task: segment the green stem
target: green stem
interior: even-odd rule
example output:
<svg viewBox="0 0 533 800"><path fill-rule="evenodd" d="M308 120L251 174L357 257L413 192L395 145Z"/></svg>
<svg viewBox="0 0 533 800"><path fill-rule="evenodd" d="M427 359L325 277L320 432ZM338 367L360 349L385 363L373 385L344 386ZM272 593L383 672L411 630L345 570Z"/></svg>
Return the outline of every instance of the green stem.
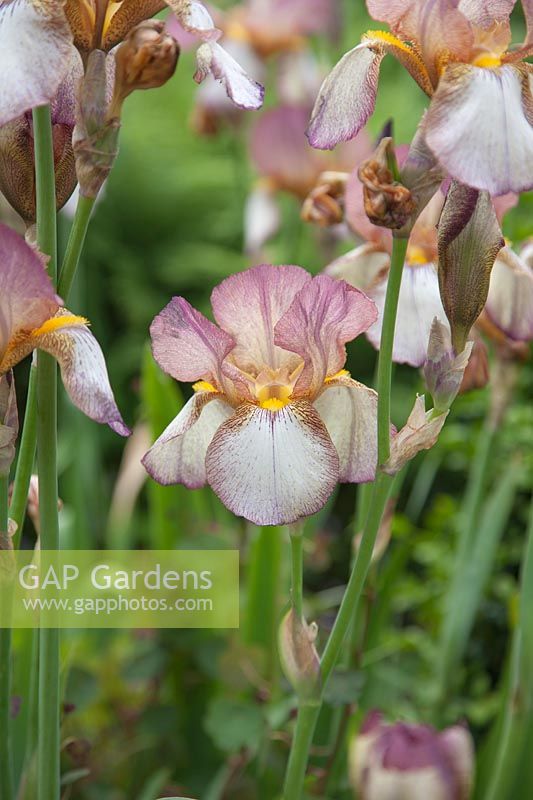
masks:
<svg viewBox="0 0 533 800"><path fill-rule="evenodd" d="M59 544L57 466L57 368L55 360L48 354L40 352L38 357L37 376L37 447L39 484L40 538L41 550L58 550ZM38 750L38 800L58 800L60 796L60 709L59 686L59 630L42 628L40 633L39 701ZM57 242L55 184L52 129L50 107L42 106L33 110L37 201L37 239L40 250L50 257L48 268L51 280L55 285L57 280Z"/></svg>
<svg viewBox="0 0 533 800"><path fill-rule="evenodd" d="M325 647L321 661L322 683L322 693L318 704L302 705L299 709L286 775L283 796L284 800L301 800L309 753L324 696L324 690L339 659L347 633L357 613L359 602L370 565L375 542L385 507L391 490L392 478L378 469L369 508L362 539L336 620ZM378 410L377 414L378 442L378 466L385 464L390 454L390 423L392 356L397 310L403 268L408 240L394 238L385 303L378 364Z"/></svg>
<svg viewBox="0 0 533 800"><path fill-rule="evenodd" d="M58 293L66 304L70 293L84 245L92 211L95 202L95 198L88 198L80 195L78 201L59 277L58 288Z"/></svg>
<svg viewBox="0 0 533 800"><path fill-rule="evenodd" d="M19 546L23 527L30 481L35 459L37 432L37 388L36 369L32 366L30 373L26 409L10 508L10 516L18 526L14 539L15 549ZM62 265L58 286L58 293L66 304L70 293L83 248L95 200L80 195L70 233Z"/></svg>
<svg viewBox="0 0 533 800"><path fill-rule="evenodd" d="M513 790L516 786L519 769L525 758L529 758L529 734L532 728L533 714L533 497L532 499L528 535L522 571L519 619L512 646L511 663L511 674L501 744L498 750L493 776L487 791L487 800L511 800Z"/></svg>
<svg viewBox="0 0 533 800"><path fill-rule="evenodd" d="M19 547L23 528L29 488L35 457L37 430L37 368L32 364L30 371L25 415L14 481L12 497L10 507L10 516L17 526L13 542L15 549Z"/></svg>
<svg viewBox="0 0 533 800"><path fill-rule="evenodd" d="M378 393L378 465L382 466L388 459L390 454L390 418L391 396L392 357L399 294L408 240L394 238L390 269L388 278L383 320L378 363L377 389Z"/></svg>
<svg viewBox="0 0 533 800"><path fill-rule="evenodd" d="M303 618L303 533L302 528L298 526L290 529L291 555L291 600L294 611L298 617Z"/></svg>
<svg viewBox="0 0 533 800"><path fill-rule="evenodd" d="M10 800L14 797L13 788L11 749L11 717L10 713L11 693L11 630L7 628L0 628L0 799ZM0 534L8 534L8 488L9 482L8 475L0 478Z"/></svg>

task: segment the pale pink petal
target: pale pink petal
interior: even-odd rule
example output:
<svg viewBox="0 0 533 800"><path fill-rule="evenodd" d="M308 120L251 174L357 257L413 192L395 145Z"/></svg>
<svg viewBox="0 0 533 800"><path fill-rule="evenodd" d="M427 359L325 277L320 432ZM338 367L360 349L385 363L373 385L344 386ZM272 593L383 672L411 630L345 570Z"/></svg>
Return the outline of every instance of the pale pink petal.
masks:
<svg viewBox="0 0 533 800"><path fill-rule="evenodd" d="M187 52L195 49L198 45L198 35L185 29L179 20L174 14L170 14L165 21L165 30L178 42L181 52Z"/></svg>
<svg viewBox="0 0 533 800"><path fill-rule="evenodd" d="M356 288L368 293L369 288L380 275L390 267L390 254L378 249L372 244L363 244L336 259L325 268L324 272L332 277L345 281Z"/></svg>
<svg viewBox="0 0 533 800"><path fill-rule="evenodd" d="M501 250L494 264L491 274L489 292L485 309L493 322L508 336L514 340L521 341L533 341L533 269L508 247L507 247Z"/></svg>
<svg viewBox="0 0 533 800"><path fill-rule="evenodd" d="M259 253L264 244L279 230L281 219L280 210L271 189L260 184L251 192L246 201L244 217L244 241L246 254L254 255Z"/></svg>
<svg viewBox="0 0 533 800"><path fill-rule="evenodd" d="M86 326L77 324L72 326L67 325L51 333L46 333L38 337L35 341L36 346L54 356L60 365L62 380L71 401L88 417L102 424L108 424L111 429L122 436L128 436L130 431L124 423L117 407L109 381L105 360L98 342ZM73 317L66 316L67 320Z"/></svg>
<svg viewBox="0 0 533 800"><path fill-rule="evenodd" d="M325 424L339 456L340 471L339 478L340 482L358 483L374 480L377 462L377 393L362 384L348 378L341 378L328 385L313 404Z"/></svg>
<svg viewBox="0 0 533 800"><path fill-rule="evenodd" d="M232 408L220 398L218 394L210 392L198 392L189 400L176 417L167 427L141 461L151 477L161 484L166 485L181 483L190 488L198 488L206 484L206 473L205 462L207 449L220 425L228 419L234 412Z"/></svg>
<svg viewBox="0 0 533 800"><path fill-rule="evenodd" d="M304 400L287 405L275 413L250 404L242 405L233 416L219 428L208 449L206 461L208 482L225 505L234 513L260 525L290 524L321 509L334 489L339 473L339 458L325 427L316 411Z"/></svg>
<svg viewBox="0 0 533 800"><path fill-rule="evenodd" d="M434 446L443 427L449 412L436 414L432 411L425 412L425 400L423 395L417 397L405 426L392 438L389 459L383 468L388 474L395 474L399 471L422 450L427 450Z"/></svg>
<svg viewBox="0 0 533 800"><path fill-rule="evenodd" d="M257 82L248 76L236 60L216 42L206 42L197 50L197 70L194 76L196 82L201 83L210 72L215 79L223 85L228 96L237 107L253 110L262 107L264 95L264 88Z"/></svg>
<svg viewBox="0 0 533 800"><path fill-rule="evenodd" d="M312 397L318 393L326 377L334 375L344 366L346 359L345 344L367 330L377 319L377 307L364 293L342 281L335 280L324 274L316 277L297 294L290 307L275 326L275 343L285 349L298 354L304 361L304 368L295 387L296 397L307 393Z"/></svg>
<svg viewBox="0 0 533 800"><path fill-rule="evenodd" d="M324 81L316 101L307 133L311 146L321 149L333 149L338 143L354 138L363 127L373 112L375 104L380 65L385 51L376 51L363 42L344 55Z"/></svg>
<svg viewBox="0 0 533 800"><path fill-rule="evenodd" d="M414 24L408 25L413 18L416 19L416 12L424 0L366 0L366 4L370 15L375 20L387 23L394 30L401 29L402 32L406 32L412 35L417 32Z"/></svg>
<svg viewBox="0 0 533 800"><path fill-rule="evenodd" d="M338 15L335 0L248 0L246 21L248 26L259 33L264 32L266 37L269 33L272 39L277 32L279 36L287 37L289 35L308 35L314 33L325 33L332 32L336 27Z"/></svg>
<svg viewBox="0 0 533 800"><path fill-rule="evenodd" d="M393 361L400 363L406 363L417 368L425 363L430 330L435 316L444 321L446 317L440 296L437 270L433 264L410 266L406 264L403 271L399 299L393 351ZM375 302L379 312L378 320L367 332L367 337L374 347L379 349L387 283L387 278L366 290L368 294Z"/></svg>
<svg viewBox="0 0 533 800"><path fill-rule="evenodd" d="M44 262L34 249L30 247L23 238L6 225L0 223L0 363L9 340L16 331L23 329L27 330L39 327L44 321L54 315L58 307L57 297L44 267Z"/></svg>
<svg viewBox="0 0 533 800"><path fill-rule="evenodd" d="M501 224L507 212L517 206L520 198L516 193L508 193L507 194L498 196L493 198L493 204L499 224Z"/></svg>
<svg viewBox="0 0 533 800"><path fill-rule="evenodd" d="M45 104L55 95L68 69L72 48L72 35L64 13L62 0L9 0L0 5L0 74L2 78L0 109L0 127L34 107Z"/></svg>
<svg viewBox="0 0 533 800"><path fill-rule="evenodd" d="M321 160L322 156L310 147L305 137L305 132L308 121L309 111L307 107L295 105L284 105L264 111L255 123L251 133L250 147L253 163L260 174L272 178L279 186L304 196L312 189L320 171L324 164Z"/></svg>
<svg viewBox="0 0 533 800"><path fill-rule="evenodd" d="M484 28L490 28L496 22L507 22L517 0L459 0L458 8L467 18L471 22L475 25Z"/></svg>
<svg viewBox="0 0 533 800"><path fill-rule="evenodd" d="M226 332L221 330L188 303L184 298L174 297L163 310L153 321L150 330L154 357L162 369L177 380L184 381L195 381L201 378L220 387L220 364L236 343Z"/></svg>
<svg viewBox="0 0 533 800"><path fill-rule="evenodd" d="M529 84L530 74L529 65L513 66L509 65L494 69L486 69L464 65L452 64L444 72L428 112L426 122L426 139L429 146L453 178L473 187L488 191L494 195L523 191L533 187L533 101Z"/></svg>
<svg viewBox="0 0 533 800"><path fill-rule="evenodd" d="M243 370L255 373L265 366L275 369L287 363L288 355L274 344L274 329L276 324L286 311L301 288L311 281L311 277L302 267L287 265L283 266L259 265L243 272L232 275L214 289L211 296L211 302L215 319L222 329L232 336L237 345L231 357Z"/></svg>
<svg viewBox="0 0 533 800"><path fill-rule="evenodd" d="M522 0L522 6L527 26L527 31L526 44L529 44L533 43L533 0Z"/></svg>
<svg viewBox="0 0 533 800"><path fill-rule="evenodd" d="M204 41L216 41L222 35L220 30L216 27L210 14L203 4L195 0L185 3L181 0L166 0L167 4L175 11L178 20L182 27L188 32L196 36Z"/></svg>
<svg viewBox="0 0 533 800"><path fill-rule="evenodd" d="M19 428L18 411L16 398L14 378L11 371L6 374L0 376L0 477L9 475L10 468L15 456L15 444Z"/></svg>

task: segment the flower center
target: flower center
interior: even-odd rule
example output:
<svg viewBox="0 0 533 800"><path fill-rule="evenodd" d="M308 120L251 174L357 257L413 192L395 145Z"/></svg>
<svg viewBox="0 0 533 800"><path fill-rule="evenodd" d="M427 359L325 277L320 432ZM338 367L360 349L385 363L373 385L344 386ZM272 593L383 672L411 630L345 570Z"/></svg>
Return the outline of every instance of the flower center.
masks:
<svg viewBox="0 0 533 800"><path fill-rule="evenodd" d="M493 68L501 66L502 61L498 55L489 53L484 53L476 58L473 62L473 65L482 68Z"/></svg>
<svg viewBox="0 0 533 800"><path fill-rule="evenodd" d="M406 262L411 266L424 265L429 263L430 259L428 259L427 254L424 248L420 246L416 245L409 246L406 258Z"/></svg>

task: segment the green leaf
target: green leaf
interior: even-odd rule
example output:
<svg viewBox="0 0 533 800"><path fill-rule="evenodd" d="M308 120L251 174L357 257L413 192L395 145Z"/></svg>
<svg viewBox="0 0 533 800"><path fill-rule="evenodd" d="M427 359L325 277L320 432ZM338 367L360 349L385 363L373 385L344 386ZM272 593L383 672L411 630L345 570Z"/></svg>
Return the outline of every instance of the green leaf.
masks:
<svg viewBox="0 0 533 800"><path fill-rule="evenodd" d="M220 697L214 700L210 705L205 722L205 728L217 747L224 752L233 753L244 747L255 752L258 748L262 739L265 726L265 721L262 711L256 706L246 702Z"/></svg>

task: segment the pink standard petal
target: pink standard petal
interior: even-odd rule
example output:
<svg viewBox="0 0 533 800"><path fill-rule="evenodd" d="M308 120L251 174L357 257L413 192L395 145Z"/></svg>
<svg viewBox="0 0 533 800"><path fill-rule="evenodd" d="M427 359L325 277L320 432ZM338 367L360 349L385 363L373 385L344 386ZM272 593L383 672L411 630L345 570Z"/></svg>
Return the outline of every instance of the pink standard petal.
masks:
<svg viewBox="0 0 533 800"><path fill-rule="evenodd" d="M266 35L278 32L282 36L303 34L307 35L317 32L322 33L335 31L338 16L335 6L335 0L248 0L246 22L248 27L259 32L265 31Z"/></svg>
<svg viewBox="0 0 533 800"><path fill-rule="evenodd" d="M72 51L72 33L65 17L61 0L9 0L0 5L0 74L2 78L0 109L0 125L4 125L34 107L45 104L55 95L61 82L67 72Z"/></svg>
<svg viewBox="0 0 533 800"><path fill-rule="evenodd" d="M38 328L45 320L54 315L58 307L57 297L44 267L43 259L20 236L7 226L0 223L0 361L10 338L17 330Z"/></svg>
<svg viewBox="0 0 533 800"><path fill-rule="evenodd" d="M150 329L153 354L161 368L177 380L184 381L194 381L202 378L220 387L220 366L223 360L236 344L232 337L220 329L189 304L184 298L175 297L153 321Z"/></svg>
<svg viewBox="0 0 533 800"><path fill-rule="evenodd" d="M363 292L342 281L338 281L326 275L318 275L295 296L290 307L275 327L275 344L297 354L304 360L305 365L295 387L296 396L308 395L312 397L317 395L326 377L334 375L344 366L346 359L345 344L367 330L377 319L377 307Z"/></svg>
<svg viewBox="0 0 533 800"><path fill-rule="evenodd" d="M376 52L364 42L344 55L324 81L316 101L307 133L310 144L318 149L333 149L337 144L354 138L363 127L373 112L375 105L380 65L385 52Z"/></svg>
<svg viewBox="0 0 533 800"><path fill-rule="evenodd" d="M533 131L531 115L533 104L529 83L531 71L529 65L513 66L509 65L494 69L487 69L462 65L450 65L443 74L426 117L426 139L429 146L453 178L464 183L495 195L528 190L533 187Z"/></svg>
<svg viewBox="0 0 533 800"><path fill-rule="evenodd" d="M97 422L108 425L114 431L122 436L129 436L131 432L124 423L117 407L109 381L105 360L99 344L87 327L78 325L69 327L68 323L64 328L60 328L56 332L45 334L37 341L37 347L53 355L57 360L60 366L63 383L72 402L86 415Z"/></svg>
<svg viewBox="0 0 533 800"><path fill-rule="evenodd" d="M198 392L190 399L175 418L167 427L141 461L151 477L163 485L182 483L189 488L199 488L205 485L206 481L205 461L207 449L220 425L233 414L234 410L215 393L207 392Z"/></svg>
<svg viewBox="0 0 533 800"><path fill-rule="evenodd" d="M323 507L338 481L339 467L338 455L323 423L316 411L305 401L289 404L275 413L250 404L239 407L234 415L219 428L207 452L207 480L223 503L234 513L260 525L288 524L315 513Z"/></svg>
<svg viewBox="0 0 533 800"><path fill-rule="evenodd" d="M263 105L264 89L258 82L250 78L237 61L216 42L206 42L197 50L197 70L194 76L195 81L201 83L210 72L215 79L223 85L228 96L236 106L254 111Z"/></svg>
<svg viewBox="0 0 533 800"><path fill-rule="evenodd" d="M211 300L215 320L238 344L232 354L232 359L245 370L259 371L264 365L275 369L294 359L274 344L274 327L286 311L301 288L311 281L311 276L301 267L289 265L279 266L259 265L243 272L235 274L226 279L213 290Z"/></svg>
<svg viewBox="0 0 533 800"><path fill-rule="evenodd" d="M343 378L328 385L313 404L324 423L339 455L340 469L339 481L343 482L356 483L371 481L375 478L378 454L377 447L377 393L362 384L348 378Z"/></svg>
<svg viewBox="0 0 533 800"><path fill-rule="evenodd" d="M471 22L475 25L484 28L490 28L494 22L507 22L512 11L516 3L516 0L459 0L459 9L467 18Z"/></svg>

